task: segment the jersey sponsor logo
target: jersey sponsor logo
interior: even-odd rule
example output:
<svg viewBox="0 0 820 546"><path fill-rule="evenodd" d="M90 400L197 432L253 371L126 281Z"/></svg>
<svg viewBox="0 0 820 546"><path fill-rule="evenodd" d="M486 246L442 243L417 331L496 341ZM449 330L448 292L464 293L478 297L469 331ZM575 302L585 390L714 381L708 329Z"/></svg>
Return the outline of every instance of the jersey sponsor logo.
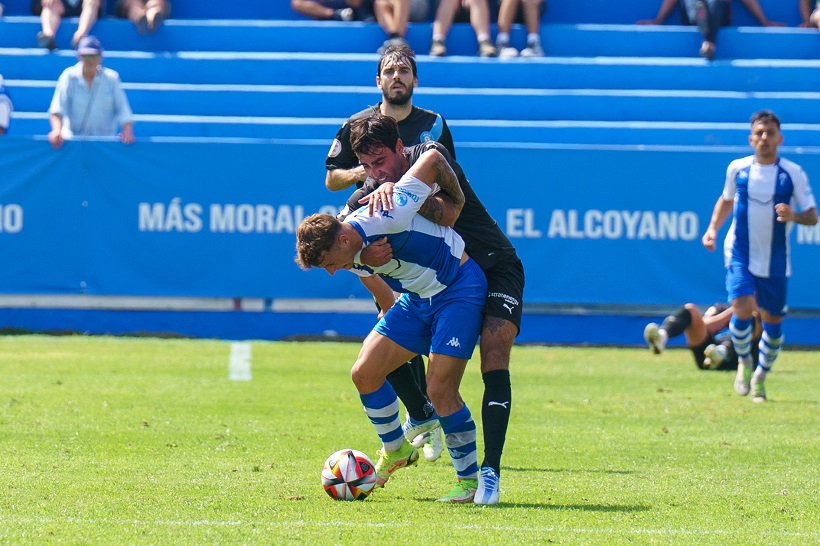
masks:
<svg viewBox="0 0 820 546"><path fill-rule="evenodd" d="M400 187L396 188L394 186L394 199L395 203L399 206L405 206L409 199L416 203L420 201L419 196L405 189Z"/></svg>
<svg viewBox="0 0 820 546"><path fill-rule="evenodd" d="M502 293L498 292L489 292L487 298L499 298L503 299L505 303L502 304L502 306L509 310L512 315L513 308L519 305L519 301L515 298L507 294Z"/></svg>
<svg viewBox="0 0 820 546"><path fill-rule="evenodd" d="M337 157L342 150L342 145L339 139L334 139L332 144L328 153L328 157Z"/></svg>

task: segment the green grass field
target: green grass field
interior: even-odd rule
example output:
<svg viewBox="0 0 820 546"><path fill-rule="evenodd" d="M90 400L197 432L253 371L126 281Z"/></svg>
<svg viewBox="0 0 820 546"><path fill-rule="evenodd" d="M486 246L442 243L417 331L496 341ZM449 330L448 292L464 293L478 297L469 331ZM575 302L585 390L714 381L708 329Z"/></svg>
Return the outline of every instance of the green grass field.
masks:
<svg viewBox="0 0 820 546"><path fill-rule="evenodd" d="M336 502L320 486L320 468L329 453L348 446L373 454L379 446L348 375L359 348L355 343L253 342L252 381L230 381L228 376L229 342L140 338L0 336L0 544L386 544L712 544L820 544L820 415L818 411L819 353L784 351L768 381L769 403L759 405L733 394L731 373L697 371L688 352L676 348L656 357L640 349L516 347L512 356L513 412L503 461L501 502L498 506L444 505L432 501L451 487L454 474L448 457L397 473L387 486L363 502ZM476 359L470 363L461 391L478 421L482 387Z"/></svg>

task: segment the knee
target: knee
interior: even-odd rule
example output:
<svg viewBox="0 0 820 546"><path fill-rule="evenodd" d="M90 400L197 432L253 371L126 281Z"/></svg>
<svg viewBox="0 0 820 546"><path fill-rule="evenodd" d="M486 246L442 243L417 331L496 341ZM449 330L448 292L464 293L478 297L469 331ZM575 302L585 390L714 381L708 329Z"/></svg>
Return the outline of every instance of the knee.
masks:
<svg viewBox="0 0 820 546"><path fill-rule="evenodd" d="M364 394L375 391L379 385L374 386L375 382L365 371L363 364L358 360L351 369L351 379L358 392Z"/></svg>

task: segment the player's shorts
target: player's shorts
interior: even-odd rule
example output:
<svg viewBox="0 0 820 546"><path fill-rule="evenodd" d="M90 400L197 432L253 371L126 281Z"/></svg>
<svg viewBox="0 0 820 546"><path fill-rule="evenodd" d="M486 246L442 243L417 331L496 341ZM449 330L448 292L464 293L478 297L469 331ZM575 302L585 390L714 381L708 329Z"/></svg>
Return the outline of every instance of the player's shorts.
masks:
<svg viewBox="0 0 820 546"><path fill-rule="evenodd" d="M739 297L754 295L756 299L758 306L774 316L782 317L787 314L786 298L788 277L776 277L764 278L755 276L749 272L747 268L733 263L727 269L726 286L730 302Z"/></svg>
<svg viewBox="0 0 820 546"><path fill-rule="evenodd" d="M443 291L431 298L420 298L404 293L396 301L373 329L413 353L427 355L434 353L465 359L471 357L478 339L483 318L482 311L486 300L487 282L483 272L475 261L468 259L460 268L455 281Z"/></svg>
<svg viewBox="0 0 820 546"><path fill-rule="evenodd" d="M716 344L716 340L712 335L708 334L706 338L702 343L695 346L690 346L689 348L693 355L696 364L699 369L704 369L704 363L705 357L704 352L710 344Z"/></svg>
<svg viewBox="0 0 820 546"><path fill-rule="evenodd" d="M484 315L511 321L520 332L522 314L523 296L525 277L523 265L520 259L514 256L498 263L488 269L484 270L488 286L486 304L484 308Z"/></svg>

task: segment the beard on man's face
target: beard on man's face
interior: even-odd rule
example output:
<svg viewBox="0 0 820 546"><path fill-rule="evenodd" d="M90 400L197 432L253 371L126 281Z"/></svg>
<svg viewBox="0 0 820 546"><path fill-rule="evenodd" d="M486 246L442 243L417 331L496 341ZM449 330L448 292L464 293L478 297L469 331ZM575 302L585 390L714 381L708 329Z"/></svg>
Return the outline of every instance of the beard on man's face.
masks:
<svg viewBox="0 0 820 546"><path fill-rule="evenodd" d="M413 92L412 88L405 88L398 90L388 90L384 95L384 99L390 104L394 106L402 106L406 104L411 100Z"/></svg>

